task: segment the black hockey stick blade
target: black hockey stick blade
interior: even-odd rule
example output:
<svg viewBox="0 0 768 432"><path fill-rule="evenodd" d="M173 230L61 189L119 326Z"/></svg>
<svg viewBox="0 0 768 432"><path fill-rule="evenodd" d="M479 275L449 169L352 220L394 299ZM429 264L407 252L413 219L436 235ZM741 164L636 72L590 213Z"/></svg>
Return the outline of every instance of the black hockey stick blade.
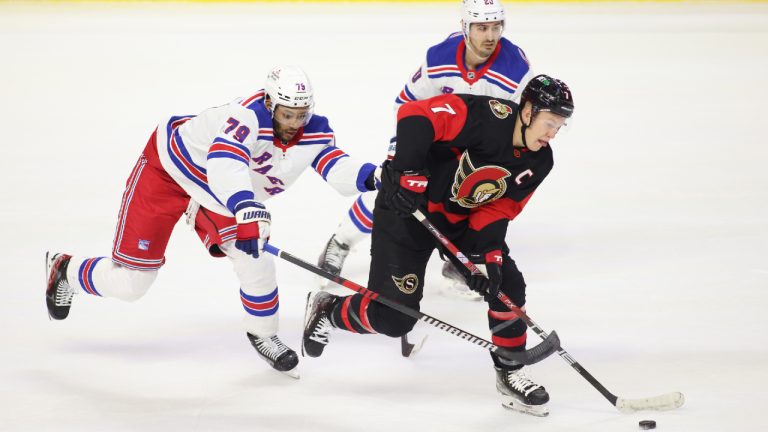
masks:
<svg viewBox="0 0 768 432"><path fill-rule="evenodd" d="M524 351L513 351L501 348L495 353L503 358L502 362L510 366L525 365L531 365L540 362L560 349L560 342L559 337L554 330L538 345Z"/></svg>

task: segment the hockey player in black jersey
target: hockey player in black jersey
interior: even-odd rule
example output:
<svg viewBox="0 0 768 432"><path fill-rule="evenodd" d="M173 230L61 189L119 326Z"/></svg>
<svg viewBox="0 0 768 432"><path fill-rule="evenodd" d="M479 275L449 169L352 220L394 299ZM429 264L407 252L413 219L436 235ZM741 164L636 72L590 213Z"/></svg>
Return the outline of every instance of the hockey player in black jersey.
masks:
<svg viewBox="0 0 768 432"><path fill-rule="evenodd" d="M519 214L554 165L550 142L574 112L572 94L565 82L540 74L526 86L519 106L508 100L476 95L444 95L403 105L398 112L397 139L398 145L395 157L382 168L382 188L375 205L371 252L372 258L368 287L385 297L418 310L422 298L426 265L436 245L434 238L412 214L417 209L425 210L429 220L476 264L484 267L488 277L466 274L468 286L484 296L489 306L488 320L494 344L512 350L524 350L526 342L526 324L521 320L493 314L509 310L495 297L500 289L519 307L525 307L525 281L509 253L505 240L508 223ZM319 291L308 296L302 352L317 358L328 343L331 330L337 328L357 333L380 333L397 338L413 329L416 320L358 294L343 298ZM540 416L546 415L549 396L545 389L523 374L520 367L506 364L503 359L491 353L497 376L496 387L506 400L503 406Z"/></svg>

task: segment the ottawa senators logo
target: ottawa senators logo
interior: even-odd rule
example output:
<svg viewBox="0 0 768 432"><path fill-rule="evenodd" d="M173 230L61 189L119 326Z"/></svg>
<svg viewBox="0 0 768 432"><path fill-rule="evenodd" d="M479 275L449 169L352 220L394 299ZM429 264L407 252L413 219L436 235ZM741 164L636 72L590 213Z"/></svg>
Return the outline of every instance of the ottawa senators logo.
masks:
<svg viewBox="0 0 768 432"><path fill-rule="evenodd" d="M500 119L504 119L508 117L512 112L512 108L496 100L489 100L489 102L492 112L496 117Z"/></svg>
<svg viewBox="0 0 768 432"><path fill-rule="evenodd" d="M455 179L452 189L452 194L451 201L456 202L461 206L467 208L472 208L489 203L503 196L507 188L506 178L512 174L509 171L499 166L484 166L475 170L466 150L460 159L458 168L455 175Z"/></svg>
<svg viewBox="0 0 768 432"><path fill-rule="evenodd" d="M392 278L394 282L398 289L406 294L411 294L415 292L418 287L419 283L418 277L414 274L408 274L401 278L399 278L393 275Z"/></svg>

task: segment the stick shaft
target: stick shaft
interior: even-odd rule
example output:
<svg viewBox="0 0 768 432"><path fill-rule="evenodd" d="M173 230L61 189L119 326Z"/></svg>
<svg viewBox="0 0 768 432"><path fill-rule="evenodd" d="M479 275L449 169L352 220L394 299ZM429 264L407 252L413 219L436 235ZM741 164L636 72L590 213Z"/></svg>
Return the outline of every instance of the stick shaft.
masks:
<svg viewBox="0 0 768 432"><path fill-rule="evenodd" d="M441 320L381 296L363 286L342 277L333 274L321 268L300 259L267 243L263 250L271 254L352 290L362 295L399 312L438 328L439 329L484 348L514 362L520 362L525 352L508 352L489 341L451 325Z"/></svg>

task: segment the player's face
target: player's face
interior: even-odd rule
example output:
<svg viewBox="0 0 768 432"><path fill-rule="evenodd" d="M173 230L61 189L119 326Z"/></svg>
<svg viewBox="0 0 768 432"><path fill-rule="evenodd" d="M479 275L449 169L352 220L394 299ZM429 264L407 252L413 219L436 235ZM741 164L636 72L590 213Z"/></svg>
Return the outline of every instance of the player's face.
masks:
<svg viewBox="0 0 768 432"><path fill-rule="evenodd" d="M503 27L501 22L490 22L486 23L475 23L470 25L469 38L470 42L479 55L483 57L489 57L494 51L501 37Z"/></svg>
<svg viewBox="0 0 768 432"><path fill-rule="evenodd" d="M274 132L282 141L287 142L293 138L300 128L304 126L307 122L311 113L308 107L298 108L293 108L277 105L274 111Z"/></svg>
<svg viewBox="0 0 768 432"><path fill-rule="evenodd" d="M526 131L526 142L529 149L533 151L537 151L544 147L547 147L552 139L554 139L558 132L566 123L566 118L546 111L540 111L534 118L532 122Z"/></svg>

